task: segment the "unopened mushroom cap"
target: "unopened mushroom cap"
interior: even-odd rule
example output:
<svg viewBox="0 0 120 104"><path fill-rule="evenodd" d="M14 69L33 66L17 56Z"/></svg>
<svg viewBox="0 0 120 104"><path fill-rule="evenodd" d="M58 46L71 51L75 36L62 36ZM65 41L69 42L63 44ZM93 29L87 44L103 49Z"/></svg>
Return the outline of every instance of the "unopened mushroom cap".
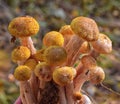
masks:
<svg viewBox="0 0 120 104"><path fill-rule="evenodd" d="M50 81L52 77L52 71L50 67L47 63L43 62L42 62L38 64L37 65L34 71L35 74L38 78L46 81Z"/></svg>
<svg viewBox="0 0 120 104"><path fill-rule="evenodd" d="M70 67L60 67L62 68L58 68L53 71L53 79L55 82L56 83L61 86L64 86L68 84L72 81L76 74L76 70L74 68Z"/></svg>
<svg viewBox="0 0 120 104"><path fill-rule="evenodd" d="M34 59L31 58L27 60L26 61L24 65L28 66L31 70L34 70L37 64L37 61Z"/></svg>
<svg viewBox="0 0 120 104"><path fill-rule="evenodd" d="M63 25L59 31L63 36L66 35L74 35L75 34L71 28L70 25L65 25L64 27Z"/></svg>
<svg viewBox="0 0 120 104"><path fill-rule="evenodd" d="M25 17L18 17L13 19L9 24L8 29L11 35L15 37L26 37L31 36L37 34L37 33L39 30L39 25L36 20L32 17L28 16L23 16Z"/></svg>
<svg viewBox="0 0 120 104"><path fill-rule="evenodd" d="M62 34L56 31L50 31L52 32L48 32L44 37L43 40L43 44L48 47L49 46L55 45L58 46L63 46L64 42L64 38L63 38Z"/></svg>
<svg viewBox="0 0 120 104"><path fill-rule="evenodd" d="M91 42L94 49L98 52L104 54L110 53L112 50L112 41L104 34L100 33L99 36L98 40L93 42Z"/></svg>
<svg viewBox="0 0 120 104"><path fill-rule="evenodd" d="M29 79L31 76L31 74L32 72L30 68L24 65L20 65L22 66L19 66L15 69L14 76L17 80L21 81L25 81Z"/></svg>
<svg viewBox="0 0 120 104"><path fill-rule="evenodd" d="M81 17L75 17L77 18L73 19L70 25L75 34L79 36L88 41L94 41L98 39L99 32L96 22L92 19L85 17L79 16Z"/></svg>
<svg viewBox="0 0 120 104"><path fill-rule="evenodd" d="M62 64L66 61L67 57L67 54L64 48L59 46L51 46L47 48L44 53L44 61L50 65L55 66L61 65Z"/></svg>
<svg viewBox="0 0 120 104"><path fill-rule="evenodd" d="M96 61L93 57L89 55L86 55L82 57L81 60L82 63L84 67L90 69L88 70L95 69L93 68L97 66L97 65Z"/></svg>
<svg viewBox="0 0 120 104"><path fill-rule="evenodd" d="M96 66L95 68L94 66L94 70L92 70L88 73L89 77L91 83L95 84L99 84L100 83L105 79L105 75L104 70L100 67Z"/></svg>
<svg viewBox="0 0 120 104"><path fill-rule="evenodd" d="M30 50L26 47L24 46L20 46L16 48L12 51L12 61L15 62L19 61L23 61L29 58L31 53L30 54Z"/></svg>

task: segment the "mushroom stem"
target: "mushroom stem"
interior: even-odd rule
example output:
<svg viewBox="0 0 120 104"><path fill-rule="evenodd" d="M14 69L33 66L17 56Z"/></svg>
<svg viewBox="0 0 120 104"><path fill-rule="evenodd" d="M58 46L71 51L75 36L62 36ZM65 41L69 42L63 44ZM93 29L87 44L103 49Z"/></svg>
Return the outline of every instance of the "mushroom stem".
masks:
<svg viewBox="0 0 120 104"><path fill-rule="evenodd" d="M65 93L65 88L61 86L58 86L59 92L59 104L67 104Z"/></svg>
<svg viewBox="0 0 120 104"><path fill-rule="evenodd" d="M22 99L23 104L37 104L37 101L36 101L34 96L31 90L30 85L28 81L21 81L20 84L20 90L21 94L20 92L21 95L20 95Z"/></svg>
<svg viewBox="0 0 120 104"><path fill-rule="evenodd" d="M65 86L67 100L67 104L74 104L73 94L74 86L72 81L70 84L66 85L66 88Z"/></svg>
<svg viewBox="0 0 120 104"><path fill-rule="evenodd" d="M34 47L33 42L31 38L32 37L22 37L21 39L20 37L21 45L28 47L30 50L32 55L36 53L36 49Z"/></svg>
<svg viewBox="0 0 120 104"><path fill-rule="evenodd" d="M75 56L76 54L78 51L81 45L84 41L83 39L79 38L79 36L75 35L73 35L68 43L65 47L66 51L68 54L66 65L71 66L71 60L73 64L72 58L73 60L73 56ZM76 58L77 57L74 57L74 62L75 62ZM78 54L77 54L78 57L80 55Z"/></svg>
<svg viewBox="0 0 120 104"><path fill-rule="evenodd" d="M76 92L81 90L82 87L85 81L86 82L88 80L88 76L86 74L88 70L82 66L83 67L78 66L77 68L81 68L77 70L82 70L80 74L78 74L74 80L74 84L75 88L74 89Z"/></svg>
<svg viewBox="0 0 120 104"><path fill-rule="evenodd" d="M46 84L46 82L44 80L40 79L39 87L40 89L44 89Z"/></svg>

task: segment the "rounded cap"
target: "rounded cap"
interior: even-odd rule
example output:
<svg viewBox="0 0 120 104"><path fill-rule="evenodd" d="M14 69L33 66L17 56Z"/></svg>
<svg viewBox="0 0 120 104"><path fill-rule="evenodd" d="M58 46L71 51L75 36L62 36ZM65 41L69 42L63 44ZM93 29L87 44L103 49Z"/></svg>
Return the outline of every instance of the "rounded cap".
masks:
<svg viewBox="0 0 120 104"><path fill-rule="evenodd" d="M93 68L95 69L93 70L88 73L89 75L90 82L94 84L98 84L102 82L105 78L105 74L102 68L97 66Z"/></svg>
<svg viewBox="0 0 120 104"><path fill-rule="evenodd" d="M31 58L27 60L26 61L24 65L28 66L31 70L34 70L37 64L37 61L35 59L31 59Z"/></svg>
<svg viewBox="0 0 120 104"><path fill-rule="evenodd" d="M98 40L90 43L92 44L92 45L95 50L100 53L105 54L110 53L112 50L112 43L110 39L104 34L100 33L99 36Z"/></svg>
<svg viewBox="0 0 120 104"><path fill-rule="evenodd" d="M74 19L73 19L70 25L75 34L79 36L88 41L94 41L98 39L99 31L97 25L95 21L89 18L85 17L84 17L80 16L82 17L78 17Z"/></svg>
<svg viewBox="0 0 120 104"><path fill-rule="evenodd" d="M64 38L63 38L62 34L56 31L50 31L52 32L48 32L44 37L43 40L43 44L48 47L49 46L55 45L58 46L63 46L64 42Z"/></svg>
<svg viewBox="0 0 120 104"><path fill-rule="evenodd" d="M63 25L59 31L63 36L66 35L74 35L75 34L71 28L70 25L65 25L64 27Z"/></svg>
<svg viewBox="0 0 120 104"><path fill-rule="evenodd" d="M36 20L32 17L28 16L24 16L26 17L18 17L13 19L9 24L8 29L11 35L15 37L26 37L31 36L37 34L37 33L39 30L39 25Z"/></svg>
<svg viewBox="0 0 120 104"><path fill-rule="evenodd" d="M53 72L53 79L55 82L56 83L61 86L64 86L68 84L72 81L76 74L76 70L74 68L70 67L60 67L62 68L55 69Z"/></svg>
<svg viewBox="0 0 120 104"><path fill-rule="evenodd" d="M26 81L27 80L31 77L31 73L32 73L30 68L24 65L20 65L22 66L19 66L15 69L14 76L17 80L22 81Z"/></svg>
<svg viewBox="0 0 120 104"><path fill-rule="evenodd" d="M85 68L88 68L90 70L97 66L96 60L91 56L90 55L86 55L82 57L81 60L81 61Z"/></svg>
<svg viewBox="0 0 120 104"><path fill-rule="evenodd" d="M50 81L52 78L52 73L51 69L48 64L44 63L46 62L42 62L40 63L36 66L36 67L34 71L35 75L40 79L44 80L45 81Z"/></svg>
<svg viewBox="0 0 120 104"><path fill-rule="evenodd" d="M44 58L45 62L49 64L50 65L55 66L63 64L66 60L67 58L67 54L64 48L59 46L51 46L47 48L44 53Z"/></svg>
<svg viewBox="0 0 120 104"><path fill-rule="evenodd" d="M30 54L30 50L26 47L24 46L20 46L16 48L12 51L12 58L13 62L22 61L23 61L29 58L31 53Z"/></svg>

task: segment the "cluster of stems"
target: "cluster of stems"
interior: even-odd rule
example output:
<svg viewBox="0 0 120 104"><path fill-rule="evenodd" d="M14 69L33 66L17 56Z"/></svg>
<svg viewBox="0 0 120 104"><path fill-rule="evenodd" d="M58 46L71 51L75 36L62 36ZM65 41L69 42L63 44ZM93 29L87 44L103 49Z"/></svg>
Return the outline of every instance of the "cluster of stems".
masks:
<svg viewBox="0 0 120 104"><path fill-rule="evenodd" d="M20 80L22 79L20 76L24 77L23 73L18 77L14 72L15 78L19 80L20 94L20 95L16 101L15 104L92 104L92 102L87 95L83 94L82 92L82 88L83 84L87 81L89 81L94 84L98 84L102 82L105 78L105 74L102 68L97 65L97 57L101 54L99 53L105 54L110 53L112 47L110 39L105 35L100 33L99 32L96 24L93 20L86 17L78 17L74 19L73 20L70 25L67 25L61 28L59 32L55 33L58 35L54 35L53 36L49 33L44 36L43 40L44 48L41 49L37 51L30 36L20 36L13 35L18 38L19 38L21 44L19 45L26 47L30 50L30 54L29 58L21 60L16 60L18 66L26 66L30 67L32 66L31 72L31 76L29 78L25 76L28 79L24 80ZM26 29L24 25L23 27L25 28L19 29L21 28L17 23L16 25L12 27L9 26L9 30L11 34L16 34L10 28L14 28L18 31L22 31L22 29ZM49 55L51 47L56 49L56 47L60 49L49 58L48 58L50 54ZM26 64L29 59L35 60L31 63ZM58 47L62 47L65 51L65 55L61 48ZM56 37L60 34L62 34L62 37ZM59 51L61 51L60 55L61 55L59 58ZM34 68L32 65L35 61ZM52 31L52 35L53 34L56 32ZM55 52L54 50L51 52ZM27 74L24 75L28 75L28 72ZM31 32L26 32L29 33ZM17 34L20 35L22 34Z"/></svg>

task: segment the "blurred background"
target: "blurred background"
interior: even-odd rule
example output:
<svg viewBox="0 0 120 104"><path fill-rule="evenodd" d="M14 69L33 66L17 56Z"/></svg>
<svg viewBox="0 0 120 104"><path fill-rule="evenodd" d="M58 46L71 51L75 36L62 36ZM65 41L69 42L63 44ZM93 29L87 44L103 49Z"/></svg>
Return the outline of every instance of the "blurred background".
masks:
<svg viewBox="0 0 120 104"><path fill-rule="evenodd" d="M0 104L12 104L19 95L19 90L18 85L13 76L12 75L13 71L16 66L16 64L12 63L10 58L11 52L16 45L20 43L19 42L18 39L14 44L10 43L11 36L8 32L7 28L10 21L14 18L18 16L22 16L27 15L33 16L39 23L41 28L37 36L32 37L36 48L40 49L42 45L41 40L46 32L53 30L59 30L61 26L65 25L66 24L70 24L70 21L74 18L78 16L86 16L94 19L97 23L101 32L106 34L112 40L113 44L113 50L111 54L105 55L101 55L98 60L98 64L102 67L104 68L106 74L106 78L103 83L108 87L119 93L120 93L120 0L0 0ZM86 83L83 88L93 100L99 104L120 104L120 96L116 95L116 94L109 91L100 85L93 85L89 83Z"/></svg>

